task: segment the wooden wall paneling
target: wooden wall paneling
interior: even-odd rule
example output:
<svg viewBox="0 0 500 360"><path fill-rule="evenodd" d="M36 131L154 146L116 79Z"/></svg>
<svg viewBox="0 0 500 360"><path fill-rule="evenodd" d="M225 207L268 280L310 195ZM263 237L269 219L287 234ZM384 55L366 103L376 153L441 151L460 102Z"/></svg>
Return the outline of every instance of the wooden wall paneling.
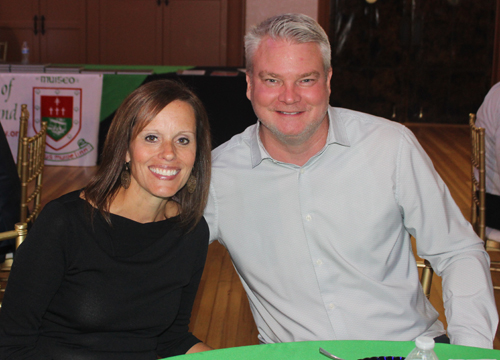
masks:
<svg viewBox="0 0 500 360"><path fill-rule="evenodd" d="M163 1L159 5L156 0L101 0L99 5L99 37L100 41L99 52L99 63L114 65L162 65L162 17Z"/></svg>
<svg viewBox="0 0 500 360"><path fill-rule="evenodd" d="M40 13L44 20L42 23L45 34L42 33L39 37L40 41L40 60L45 63L84 63L86 58L86 0L40 0Z"/></svg>
<svg viewBox="0 0 500 360"><path fill-rule="evenodd" d="M330 10L331 12L330 4L330 0L318 0L318 22L322 27L325 31L328 36L330 33L329 28L330 30Z"/></svg>
<svg viewBox="0 0 500 360"><path fill-rule="evenodd" d="M86 53L85 64L99 64L100 48L100 34L99 30L100 18L100 0L87 0L86 5L87 21L86 42L87 44L86 49Z"/></svg>
<svg viewBox="0 0 500 360"><path fill-rule="evenodd" d="M171 0L168 5L164 7L163 38L163 64L172 65L224 66L226 62L227 50L227 32L226 28L227 18L227 0Z"/></svg>
<svg viewBox="0 0 500 360"><path fill-rule="evenodd" d="M23 0L9 1L5 0L0 2L0 41L8 41L8 62L21 62L21 49L23 42L27 41L30 51L30 63L48 63L52 62L65 63L85 63L86 43L86 17L85 0Z"/></svg>
<svg viewBox="0 0 500 360"><path fill-rule="evenodd" d="M226 62L227 66L245 67L244 52L245 19L246 9L246 0L229 0L227 6L228 6L227 17L227 58Z"/></svg>
<svg viewBox="0 0 500 360"><path fill-rule="evenodd" d="M0 3L0 41L7 41L8 45L7 62L21 62L21 50L23 41L27 41L30 51L30 61L35 62L39 62L39 47L38 38L34 33L34 16L38 14L38 0L24 0L8 1L2 0Z"/></svg>

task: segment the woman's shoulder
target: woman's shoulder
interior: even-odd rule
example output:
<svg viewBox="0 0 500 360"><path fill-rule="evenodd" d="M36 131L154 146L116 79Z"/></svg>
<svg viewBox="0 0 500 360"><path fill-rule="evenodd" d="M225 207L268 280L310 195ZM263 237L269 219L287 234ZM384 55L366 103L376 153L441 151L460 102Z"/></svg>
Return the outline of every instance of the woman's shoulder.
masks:
<svg viewBox="0 0 500 360"><path fill-rule="evenodd" d="M208 225L204 217L201 217L201 218L198 222L191 230L186 233L182 234L184 238L191 239L194 243L201 244L204 246L208 246L209 240L209 230Z"/></svg>
<svg viewBox="0 0 500 360"><path fill-rule="evenodd" d="M65 214L69 216L75 215L75 212L79 212L83 209L85 202L80 197L81 190L77 190L63 195L56 199L52 200L45 205L40 215L44 213L57 214Z"/></svg>

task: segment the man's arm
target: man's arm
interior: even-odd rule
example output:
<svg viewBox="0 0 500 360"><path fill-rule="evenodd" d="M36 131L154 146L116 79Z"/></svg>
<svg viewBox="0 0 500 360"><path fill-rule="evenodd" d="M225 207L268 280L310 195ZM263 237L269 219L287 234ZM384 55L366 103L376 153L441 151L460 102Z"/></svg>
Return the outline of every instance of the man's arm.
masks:
<svg viewBox="0 0 500 360"><path fill-rule="evenodd" d="M411 132L408 129L401 141L398 169L397 196L402 211L406 228L417 240L417 254L429 261L437 274L443 278L443 298L448 327L448 334L453 344L491 348L498 323L498 316L494 299L489 266L489 255L485 252L483 243L474 232L469 222L465 219L446 186L435 170L430 159Z"/></svg>

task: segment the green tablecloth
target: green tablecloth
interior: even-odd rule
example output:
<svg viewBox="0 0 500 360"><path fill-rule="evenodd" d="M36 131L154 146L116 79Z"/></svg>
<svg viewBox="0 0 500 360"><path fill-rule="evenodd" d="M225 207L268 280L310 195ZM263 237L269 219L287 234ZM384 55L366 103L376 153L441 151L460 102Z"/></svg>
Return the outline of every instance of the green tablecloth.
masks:
<svg viewBox="0 0 500 360"><path fill-rule="evenodd" d="M259 360L267 359L278 360L329 360L325 356L319 353L319 346L337 356L347 360L353 360L379 356L407 356L414 347L414 342L367 341L350 341L322 341L287 343L248 346L224 349L173 357L173 359L184 360ZM435 351L440 360L457 359L500 359L500 350L492 350L445 344L436 344Z"/></svg>

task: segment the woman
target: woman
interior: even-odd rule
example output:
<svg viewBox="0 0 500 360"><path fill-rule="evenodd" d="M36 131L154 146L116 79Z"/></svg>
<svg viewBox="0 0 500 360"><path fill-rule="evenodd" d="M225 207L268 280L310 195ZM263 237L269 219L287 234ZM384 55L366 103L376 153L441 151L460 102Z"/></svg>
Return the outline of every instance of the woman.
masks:
<svg viewBox="0 0 500 360"><path fill-rule="evenodd" d="M208 227L203 217L210 179L210 136L207 116L201 103L194 94L178 83L166 80L160 80L145 84L128 96L118 110L105 142L101 165L96 175L83 190L69 193L46 205L23 244L18 249L0 313L0 359L153 359L211 349L188 332L190 314L205 262L208 243Z"/></svg>

